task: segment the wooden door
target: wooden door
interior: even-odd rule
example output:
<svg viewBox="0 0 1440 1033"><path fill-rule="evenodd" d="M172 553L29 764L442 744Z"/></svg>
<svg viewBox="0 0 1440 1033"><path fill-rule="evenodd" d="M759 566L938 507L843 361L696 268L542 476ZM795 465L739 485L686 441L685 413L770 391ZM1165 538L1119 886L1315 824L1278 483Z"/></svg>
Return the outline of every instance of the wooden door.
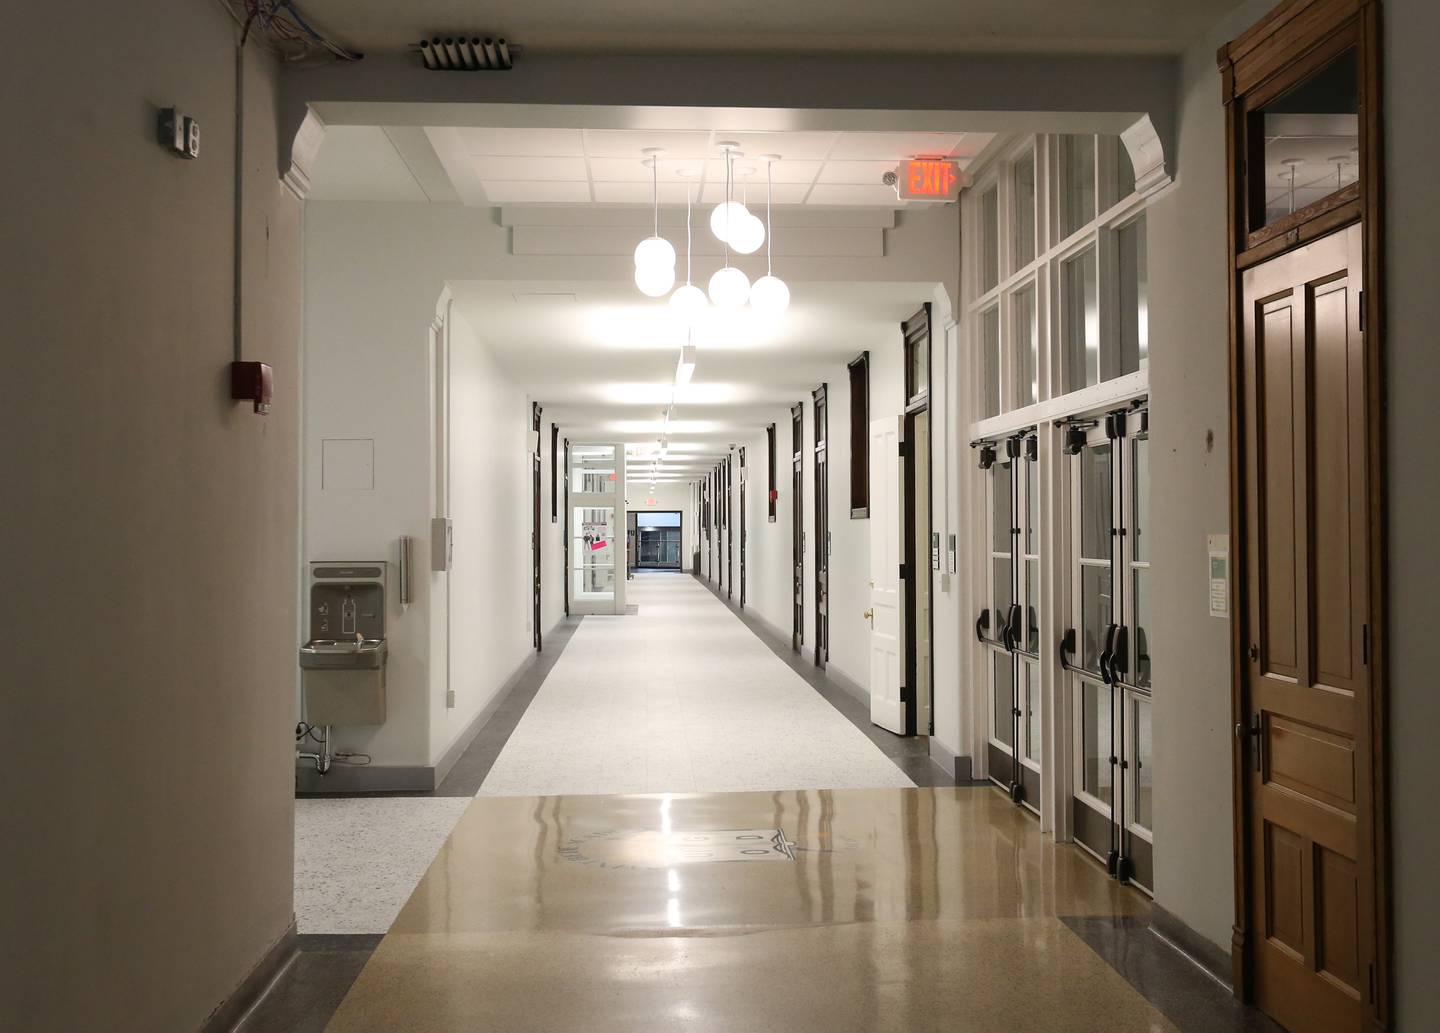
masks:
<svg viewBox="0 0 1440 1033"><path fill-rule="evenodd" d="M1242 276L1243 511L1245 523L1245 664L1250 860L1248 872L1253 983L1256 1003L1291 1030L1358 1030L1370 988L1375 947L1373 908L1367 893L1371 852L1363 845L1371 790L1367 549L1369 540L1365 355L1360 313L1362 229L1355 225L1249 269Z"/></svg>

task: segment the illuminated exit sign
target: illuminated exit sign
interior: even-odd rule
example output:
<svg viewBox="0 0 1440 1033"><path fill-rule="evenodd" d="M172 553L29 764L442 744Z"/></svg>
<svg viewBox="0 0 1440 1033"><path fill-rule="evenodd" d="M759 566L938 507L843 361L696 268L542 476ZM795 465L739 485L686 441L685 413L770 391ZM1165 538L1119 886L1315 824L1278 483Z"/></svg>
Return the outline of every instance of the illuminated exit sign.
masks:
<svg viewBox="0 0 1440 1033"><path fill-rule="evenodd" d="M916 158L903 161L897 170L896 186L899 197L905 200L926 200L951 201L957 198L960 190L969 184L969 179L956 161L942 158Z"/></svg>

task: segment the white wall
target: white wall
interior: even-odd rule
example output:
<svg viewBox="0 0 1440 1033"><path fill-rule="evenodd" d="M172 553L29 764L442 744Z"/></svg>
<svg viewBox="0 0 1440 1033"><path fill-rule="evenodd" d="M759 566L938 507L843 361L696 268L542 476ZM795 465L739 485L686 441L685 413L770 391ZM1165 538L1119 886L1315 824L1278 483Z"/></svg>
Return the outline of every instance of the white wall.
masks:
<svg viewBox="0 0 1440 1033"><path fill-rule="evenodd" d="M0 89L14 143L0 167L0 307L8 394L0 419L5 458L0 547L8 587L1 595L0 751L10 777L0 800L5 843L0 886L0 1030L192 1033L234 991L292 923L294 698L298 531L300 205L277 181L276 66L252 47L245 74L244 358L272 364L276 391L268 417L230 399L236 27L216 4L158 0L143 5L39 4L8 8L0 52ZM174 104L200 121L204 141L198 160L180 160L156 144L157 108ZM62 40L86 56L83 71L36 40Z"/></svg>
<svg viewBox="0 0 1440 1033"><path fill-rule="evenodd" d="M1435 344L1435 328L1440 325L1440 293L1435 290L1435 250L1440 241L1440 211L1435 202L1434 172L1440 165L1440 138L1434 130L1434 98L1440 94L1440 75L1432 49L1440 35L1440 7L1431 0L1387 0L1382 8L1387 226L1386 271L1386 357L1388 408L1389 662L1393 903L1397 1029L1407 1032L1440 1028L1440 993L1436 992L1433 973L1440 895L1434 875L1440 868L1440 823L1436 823L1435 786L1440 783L1440 752L1434 745L1440 723L1440 694L1434 689L1440 664L1440 641L1429 622L1440 573L1440 462L1432 445L1436 429L1436 399L1440 397L1440 353Z"/></svg>
<svg viewBox="0 0 1440 1033"><path fill-rule="evenodd" d="M1179 70L1179 140L1173 185L1152 201L1148 211L1152 487L1150 499L1154 551L1153 678L1155 885L1157 902L1228 951L1234 915L1231 771L1233 741L1230 699L1229 622L1208 616L1206 535L1229 531L1227 262L1224 121L1215 56L1217 47L1251 24L1272 4L1259 0L1238 11L1186 51Z"/></svg>
<svg viewBox="0 0 1440 1033"><path fill-rule="evenodd" d="M533 606L529 587L533 562L528 546L532 527L531 403L497 363L489 346L458 311L453 312L450 338L450 511L454 529L454 565L450 577L450 686L455 695L455 707L447 709L443 679L437 679L429 701L430 763L434 764L496 695L505 682L532 653ZM543 478L548 475L548 438L542 442L542 534L549 521L549 494L544 492Z"/></svg>

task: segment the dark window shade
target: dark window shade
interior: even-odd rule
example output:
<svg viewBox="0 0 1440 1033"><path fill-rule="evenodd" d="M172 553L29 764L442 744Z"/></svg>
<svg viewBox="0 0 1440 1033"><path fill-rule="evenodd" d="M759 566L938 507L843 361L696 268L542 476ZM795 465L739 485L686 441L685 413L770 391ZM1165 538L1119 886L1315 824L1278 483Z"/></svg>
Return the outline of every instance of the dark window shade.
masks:
<svg viewBox="0 0 1440 1033"><path fill-rule="evenodd" d="M869 494L869 433L869 383L867 350L849 364L850 466L850 506L852 518L868 518Z"/></svg>

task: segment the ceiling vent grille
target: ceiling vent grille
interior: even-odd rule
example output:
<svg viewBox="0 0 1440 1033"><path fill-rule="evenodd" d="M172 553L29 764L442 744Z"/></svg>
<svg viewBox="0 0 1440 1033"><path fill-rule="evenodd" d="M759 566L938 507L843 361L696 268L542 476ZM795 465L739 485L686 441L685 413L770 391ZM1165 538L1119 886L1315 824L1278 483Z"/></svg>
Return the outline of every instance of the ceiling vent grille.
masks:
<svg viewBox="0 0 1440 1033"><path fill-rule="evenodd" d="M520 54L521 48L503 38L471 36L437 36L429 39L422 39L416 48L425 69L443 71L485 71L510 70L513 66L513 60Z"/></svg>

